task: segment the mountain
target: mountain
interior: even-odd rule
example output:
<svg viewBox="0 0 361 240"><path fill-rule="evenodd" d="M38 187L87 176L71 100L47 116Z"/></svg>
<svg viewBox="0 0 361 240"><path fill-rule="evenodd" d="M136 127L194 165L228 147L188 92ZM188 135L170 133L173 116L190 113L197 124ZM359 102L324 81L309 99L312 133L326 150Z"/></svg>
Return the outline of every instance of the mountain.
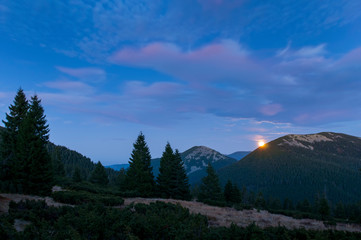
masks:
<svg viewBox="0 0 361 240"><path fill-rule="evenodd" d="M257 192L262 191L265 196L270 196L282 199L288 198L295 201L306 199L313 201L317 195L321 195L325 194L326 198L333 203L340 201L345 202L361 201L361 138L338 133L326 132L321 133L304 135L287 135L270 142L249 154L240 161L225 167L218 171L220 179L223 184L229 179L240 187L245 186L250 190Z"/></svg>
<svg viewBox="0 0 361 240"><path fill-rule="evenodd" d="M117 164L106 166L104 167L109 168L110 168L114 170L118 171L122 169L127 169L129 166L128 162L127 164Z"/></svg>
<svg viewBox="0 0 361 240"><path fill-rule="evenodd" d="M252 152L249 151L239 151L235 152L231 154L227 155L228 157L233 158L237 160L240 160L246 156L250 153Z"/></svg>
<svg viewBox="0 0 361 240"><path fill-rule="evenodd" d="M185 169L189 179L190 184L194 184L199 183L202 178L206 175L206 168L210 162L216 170L229 165L236 162L237 160L229 157L218 152L210 148L203 146L196 146L189 149L182 153L181 152L181 157L184 163ZM154 176L157 176L159 173L160 162L160 158L152 159L151 165L152 164Z"/></svg>

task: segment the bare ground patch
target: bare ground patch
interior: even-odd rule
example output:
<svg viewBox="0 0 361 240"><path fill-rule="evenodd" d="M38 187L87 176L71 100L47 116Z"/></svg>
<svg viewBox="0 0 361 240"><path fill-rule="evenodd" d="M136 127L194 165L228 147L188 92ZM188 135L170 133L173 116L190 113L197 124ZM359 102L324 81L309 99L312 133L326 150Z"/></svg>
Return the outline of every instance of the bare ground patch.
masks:
<svg viewBox="0 0 361 240"><path fill-rule="evenodd" d="M124 204L125 206L133 203L141 203L148 204L152 202L161 201L175 204L179 204L184 207L189 209L193 213L198 213L207 216L211 226L223 226L228 227L233 223L239 226L245 227L253 223L262 228L283 226L289 229L302 228L309 230L326 230L330 229L342 231L357 232L361 232L361 225L355 224L337 223L336 226L327 226L321 221L310 219L299 219L277 214L273 214L263 210L259 211L255 210L248 210L238 211L233 208L210 206L199 202L191 201L186 201L170 199L156 199L134 198L126 198Z"/></svg>

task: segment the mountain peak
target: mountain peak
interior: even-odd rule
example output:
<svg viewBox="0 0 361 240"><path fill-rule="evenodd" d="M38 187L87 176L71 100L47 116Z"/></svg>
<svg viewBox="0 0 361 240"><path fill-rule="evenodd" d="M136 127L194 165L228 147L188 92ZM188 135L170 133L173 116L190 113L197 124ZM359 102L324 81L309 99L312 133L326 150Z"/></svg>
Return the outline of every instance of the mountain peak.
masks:
<svg viewBox="0 0 361 240"><path fill-rule="evenodd" d="M185 160L190 160L196 158L203 158L210 159L214 160L212 162L228 158L215 150L212 149L205 146L195 146L185 152L186 153L184 157Z"/></svg>
<svg viewBox="0 0 361 240"><path fill-rule="evenodd" d="M296 134L289 134L282 138L282 142L277 145L283 146L281 145L287 145L296 147L300 147L308 149L313 150L314 148L313 144L317 142L333 142L335 137L341 137L340 135L332 133L318 133L314 134L306 134L302 135Z"/></svg>

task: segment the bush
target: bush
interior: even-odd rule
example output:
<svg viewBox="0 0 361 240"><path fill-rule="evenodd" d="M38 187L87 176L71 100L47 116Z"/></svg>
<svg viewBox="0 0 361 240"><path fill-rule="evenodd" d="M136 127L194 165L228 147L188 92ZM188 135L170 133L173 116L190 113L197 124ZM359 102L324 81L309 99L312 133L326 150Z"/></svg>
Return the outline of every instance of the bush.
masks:
<svg viewBox="0 0 361 240"><path fill-rule="evenodd" d="M106 206L112 206L121 205L124 203L124 199L117 197L113 195L99 194L93 194L88 192L82 191L61 191L57 192L51 193L54 200L62 203L78 205L78 204L89 203L98 203L102 204Z"/></svg>
<svg viewBox="0 0 361 240"><path fill-rule="evenodd" d="M87 182L80 182L76 183L72 182L70 182L62 186L68 189L78 191L85 191L90 193L99 194L105 194L117 196L121 196L121 192L113 187L107 186L101 186Z"/></svg>

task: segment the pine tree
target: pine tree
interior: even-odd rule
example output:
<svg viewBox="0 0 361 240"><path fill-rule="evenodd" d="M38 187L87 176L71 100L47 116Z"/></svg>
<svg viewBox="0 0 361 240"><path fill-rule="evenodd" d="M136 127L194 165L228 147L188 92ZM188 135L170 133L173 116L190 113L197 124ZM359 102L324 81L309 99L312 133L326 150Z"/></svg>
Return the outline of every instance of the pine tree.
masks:
<svg viewBox="0 0 361 240"><path fill-rule="evenodd" d="M198 198L199 201L223 201L223 197L222 190L219 183L219 179L215 171L212 166L208 163L207 172L207 176L203 178L200 186Z"/></svg>
<svg viewBox="0 0 361 240"><path fill-rule="evenodd" d="M172 197L176 199L190 200L191 199L190 188L188 180L188 176L187 176L181 156L178 150L179 149L176 149L174 155L174 164L173 164L175 171L174 175L176 176L176 184L175 193Z"/></svg>
<svg viewBox="0 0 361 240"><path fill-rule="evenodd" d="M236 184L234 186L230 180L228 180L225 186L224 191L224 198L226 202L233 203L240 203L241 201L241 194L239 189Z"/></svg>
<svg viewBox="0 0 361 240"><path fill-rule="evenodd" d="M98 162L95 167L89 179L90 182L101 185L107 185L109 181L108 176L103 165L102 166L101 162Z"/></svg>
<svg viewBox="0 0 361 240"><path fill-rule="evenodd" d="M151 157L147 143L146 145L144 134L140 133L136 141L133 145L133 149L129 163L129 167L126 174L125 180L126 186L125 186L127 190L134 191L138 193L139 195L144 197L153 196L155 188L155 183L151 165Z"/></svg>
<svg viewBox="0 0 361 240"><path fill-rule="evenodd" d="M319 198L318 208L318 212L322 217L322 219L325 219L328 215L329 217L330 212L330 208L327 200L324 196L320 199Z"/></svg>
<svg viewBox="0 0 361 240"><path fill-rule="evenodd" d="M31 98L31 102L27 118L25 119L24 124L25 132L30 135L24 138L26 139L29 138L30 140L27 147L23 146L22 149L29 153L27 160L24 154L23 157L23 161L25 162L25 166L29 168L28 183L29 189L27 189L27 192L43 195L50 194L53 182L53 170L50 156L47 150L46 145L49 140L49 127L47 124L46 117L44 114L44 110L41 104L41 100L35 95ZM26 169L24 172L27 173ZM28 150L24 149L28 148Z"/></svg>
<svg viewBox="0 0 361 240"><path fill-rule="evenodd" d="M175 173L173 169L174 157L173 149L171 147L169 143L166 144L166 145L160 161L159 173L157 179L158 187L158 191L160 195L164 198L169 198L173 195L174 195L173 191L176 186L176 176L173 174Z"/></svg>
<svg viewBox="0 0 361 240"><path fill-rule="evenodd" d="M167 143L165 149L161 158L160 163L159 174L157 178L158 190L161 196L165 198L181 199L185 200L189 200L191 197L189 187L188 180L179 151L177 149L174 153L169 143Z"/></svg>
<svg viewBox="0 0 361 240"><path fill-rule="evenodd" d="M25 118L27 114L29 108L29 104L26 98L24 91L20 88L17 93L14 100L13 105L9 105L9 114L6 113L6 120L3 122L6 130L2 132L2 140L0 148L0 179L3 183L2 186L6 188L7 191L10 188L15 191L19 191L21 184L20 182L22 166L20 162L17 158L16 150L20 126Z"/></svg>

